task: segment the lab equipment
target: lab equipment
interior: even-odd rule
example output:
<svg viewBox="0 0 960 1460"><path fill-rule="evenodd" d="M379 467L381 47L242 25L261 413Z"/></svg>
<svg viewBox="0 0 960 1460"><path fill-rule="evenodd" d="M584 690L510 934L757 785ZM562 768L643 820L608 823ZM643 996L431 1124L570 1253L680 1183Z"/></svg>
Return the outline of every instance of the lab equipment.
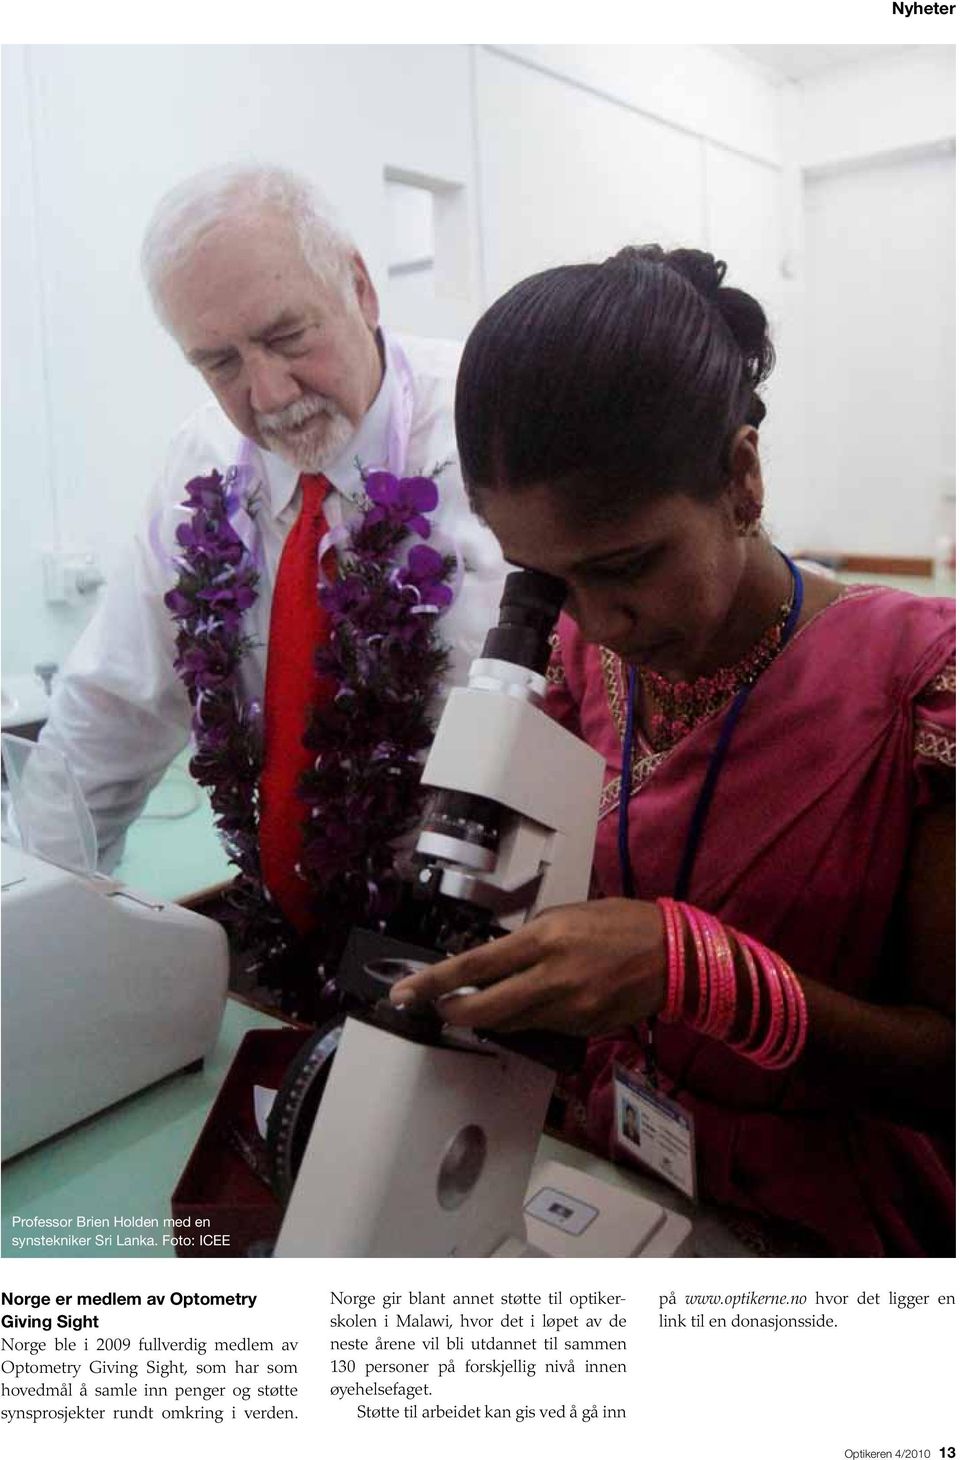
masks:
<svg viewBox="0 0 960 1460"><path fill-rule="evenodd" d="M216 1040L226 996L228 962L226 936L218 924L178 906L147 898L96 872L96 840L80 790L59 752L3 736L3 749L22 845L2 845L2 1045L2 1159L9 1158L168 1075L201 1062Z"/></svg>

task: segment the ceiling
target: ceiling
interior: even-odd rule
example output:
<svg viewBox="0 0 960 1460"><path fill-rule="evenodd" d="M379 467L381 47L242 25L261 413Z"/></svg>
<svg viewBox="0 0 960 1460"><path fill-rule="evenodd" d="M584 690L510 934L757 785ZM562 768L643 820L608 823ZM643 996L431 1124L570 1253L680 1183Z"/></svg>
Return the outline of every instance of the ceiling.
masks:
<svg viewBox="0 0 960 1460"><path fill-rule="evenodd" d="M860 63L894 55L910 48L905 46L869 45L737 45L730 48L782 79L799 81L837 67Z"/></svg>

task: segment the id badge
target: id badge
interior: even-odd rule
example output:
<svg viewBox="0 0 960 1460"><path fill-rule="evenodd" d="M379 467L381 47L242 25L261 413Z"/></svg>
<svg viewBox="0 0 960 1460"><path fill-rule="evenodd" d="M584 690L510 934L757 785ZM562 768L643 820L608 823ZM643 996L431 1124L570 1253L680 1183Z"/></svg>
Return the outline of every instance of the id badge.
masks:
<svg viewBox="0 0 960 1460"><path fill-rule="evenodd" d="M654 1088L638 1073L617 1064L614 1069L614 1097L615 1140L619 1149L658 1175L692 1199L696 1198L696 1171L693 1116L677 1103Z"/></svg>

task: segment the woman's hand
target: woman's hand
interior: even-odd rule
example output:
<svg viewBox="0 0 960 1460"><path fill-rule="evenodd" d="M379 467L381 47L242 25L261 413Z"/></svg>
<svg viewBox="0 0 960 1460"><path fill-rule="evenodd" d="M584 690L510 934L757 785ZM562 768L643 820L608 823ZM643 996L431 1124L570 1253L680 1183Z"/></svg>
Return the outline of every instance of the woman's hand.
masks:
<svg viewBox="0 0 960 1460"><path fill-rule="evenodd" d="M390 999L397 1004L440 999L443 1019L450 1024L507 1031L534 1028L589 1035L611 1032L658 1012L664 1004L666 988L666 955L662 916L655 904L625 899L604 899L547 910L518 931L437 964L392 986ZM452 997L454 989L477 990Z"/></svg>

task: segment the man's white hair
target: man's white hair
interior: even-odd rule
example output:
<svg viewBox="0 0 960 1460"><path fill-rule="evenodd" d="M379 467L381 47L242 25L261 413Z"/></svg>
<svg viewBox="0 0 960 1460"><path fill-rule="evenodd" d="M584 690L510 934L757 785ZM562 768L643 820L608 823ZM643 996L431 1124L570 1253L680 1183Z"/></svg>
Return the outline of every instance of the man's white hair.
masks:
<svg viewBox="0 0 960 1460"><path fill-rule="evenodd" d="M309 179L277 166L250 164L220 167L195 174L163 195L148 224L141 250L141 269L158 315L164 319L161 291L166 276L179 265L212 227L228 219L247 221L265 212L278 213L292 223L306 261L320 281L349 294L352 276L349 262L357 246L341 226L329 201Z"/></svg>

